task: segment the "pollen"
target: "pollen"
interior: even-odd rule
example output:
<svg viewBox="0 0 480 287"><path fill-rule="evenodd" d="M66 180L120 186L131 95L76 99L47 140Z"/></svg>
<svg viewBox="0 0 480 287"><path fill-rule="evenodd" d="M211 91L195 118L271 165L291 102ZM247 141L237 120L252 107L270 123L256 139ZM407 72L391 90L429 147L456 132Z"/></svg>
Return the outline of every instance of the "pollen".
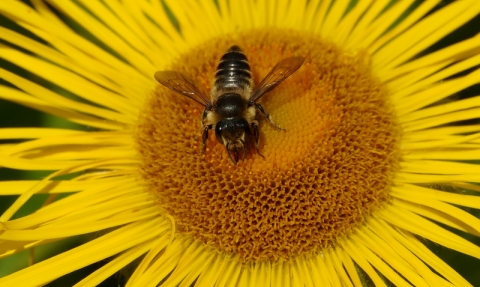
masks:
<svg viewBox="0 0 480 287"><path fill-rule="evenodd" d="M155 86L140 115L136 135L136 144L141 160L141 173L147 188L157 199L158 207L174 218L177 233L193 238L226 253L239 255L242 260L270 260L287 259L299 255L319 252L335 244L336 240L347 236L363 223L372 212L388 203L392 179L398 165L400 132L393 107L388 100L388 92L370 71L368 56L360 51L346 51L317 36L289 31L257 30L210 40L178 58L166 69L181 72L194 80L199 88L208 94L212 86L217 64L224 52L232 45L240 46L248 58L255 83L259 83L277 62L292 55L306 58L304 65L294 74L259 100L275 121L284 131L273 128L261 113L257 113L260 133L259 151L264 157L256 153L253 141L250 137L246 159L235 165L230 159L224 146L210 133L205 153L201 152L201 118L203 107L191 99L175 93L160 85Z"/></svg>

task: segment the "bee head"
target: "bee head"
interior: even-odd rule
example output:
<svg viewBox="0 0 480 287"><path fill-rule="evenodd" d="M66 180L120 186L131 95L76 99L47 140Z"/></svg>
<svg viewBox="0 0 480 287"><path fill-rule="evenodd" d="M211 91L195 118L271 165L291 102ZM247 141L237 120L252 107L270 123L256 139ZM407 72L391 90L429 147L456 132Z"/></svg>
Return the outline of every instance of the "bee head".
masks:
<svg viewBox="0 0 480 287"><path fill-rule="evenodd" d="M225 119L218 122L215 127L215 133L218 141L224 144L230 157L235 164L238 160L239 154L242 149L243 151L243 160L246 156L245 137L246 133L250 132L249 124L245 119L241 118L228 118L230 119ZM233 158L231 153L235 156Z"/></svg>

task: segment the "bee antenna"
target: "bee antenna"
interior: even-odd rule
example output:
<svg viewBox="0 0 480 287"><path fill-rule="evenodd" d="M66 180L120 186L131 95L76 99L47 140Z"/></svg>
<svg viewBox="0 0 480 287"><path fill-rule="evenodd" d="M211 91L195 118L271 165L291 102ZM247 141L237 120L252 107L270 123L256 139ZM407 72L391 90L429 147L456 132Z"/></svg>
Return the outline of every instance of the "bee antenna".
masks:
<svg viewBox="0 0 480 287"><path fill-rule="evenodd" d="M240 140L243 145L243 156L242 161L245 161L246 155L246 148L245 143L241 138Z"/></svg>

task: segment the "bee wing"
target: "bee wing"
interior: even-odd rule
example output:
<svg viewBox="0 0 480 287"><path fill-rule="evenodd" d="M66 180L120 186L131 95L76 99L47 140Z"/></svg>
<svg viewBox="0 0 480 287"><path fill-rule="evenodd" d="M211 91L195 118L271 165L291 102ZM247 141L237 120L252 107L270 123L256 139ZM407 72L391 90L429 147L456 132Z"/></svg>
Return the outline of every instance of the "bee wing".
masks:
<svg viewBox="0 0 480 287"><path fill-rule="evenodd" d="M267 75L255 89L251 96L249 100L249 104L253 104L257 100L266 93L274 88L301 67L305 59L302 57L291 57L282 60L275 65L272 69Z"/></svg>
<svg viewBox="0 0 480 287"><path fill-rule="evenodd" d="M154 76L157 81L161 84L168 88L193 100L197 102L207 108L212 106L210 99L201 91L197 88L191 79L180 73L175 71L157 71Z"/></svg>

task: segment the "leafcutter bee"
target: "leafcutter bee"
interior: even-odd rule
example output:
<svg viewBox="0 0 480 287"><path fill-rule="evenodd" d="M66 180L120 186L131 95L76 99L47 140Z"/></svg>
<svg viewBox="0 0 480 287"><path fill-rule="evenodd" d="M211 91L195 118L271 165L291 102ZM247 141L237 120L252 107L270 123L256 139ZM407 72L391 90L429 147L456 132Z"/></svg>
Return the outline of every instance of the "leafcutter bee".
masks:
<svg viewBox="0 0 480 287"><path fill-rule="evenodd" d="M214 129L217 140L224 145L231 160L236 164L241 154L244 161L246 154L246 135L252 135L255 143L256 152L263 157L259 151L259 129L255 111L259 110L276 129L284 130L276 124L261 104L257 102L263 95L270 91L300 68L304 62L304 57L289 57L278 62L261 82L255 88L249 63L246 56L239 47L235 45L230 48L221 58L217 68L209 98L204 92L197 88L191 79L177 71L159 71L155 73L155 79L164 86L201 104L205 107L201 118L202 130L202 151L205 152L205 145L210 129Z"/></svg>

